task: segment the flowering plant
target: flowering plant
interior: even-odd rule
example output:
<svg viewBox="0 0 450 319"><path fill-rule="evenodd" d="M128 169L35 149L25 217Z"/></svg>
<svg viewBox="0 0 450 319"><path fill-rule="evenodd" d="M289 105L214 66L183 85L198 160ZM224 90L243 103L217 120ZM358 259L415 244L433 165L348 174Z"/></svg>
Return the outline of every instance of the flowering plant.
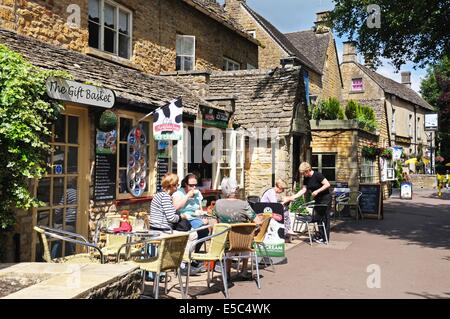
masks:
<svg viewBox="0 0 450 319"><path fill-rule="evenodd" d="M443 162L444 160L444 159L441 155L437 155L439 156L436 156L435 160L438 162Z"/></svg>
<svg viewBox="0 0 450 319"><path fill-rule="evenodd" d="M392 149L386 148L385 149L381 149L381 151L380 156L387 159L392 159L393 155L393 153Z"/></svg>

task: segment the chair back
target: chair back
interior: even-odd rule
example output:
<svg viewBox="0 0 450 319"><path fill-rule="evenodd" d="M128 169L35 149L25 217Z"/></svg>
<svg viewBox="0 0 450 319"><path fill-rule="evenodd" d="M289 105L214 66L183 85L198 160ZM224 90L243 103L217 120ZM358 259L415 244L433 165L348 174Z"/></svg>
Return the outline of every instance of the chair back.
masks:
<svg viewBox="0 0 450 319"><path fill-rule="evenodd" d="M156 266L162 271L170 270L179 268L183 259L185 248L190 234L186 233L182 234L171 235L162 239L159 247L158 260L159 265Z"/></svg>
<svg viewBox="0 0 450 319"><path fill-rule="evenodd" d="M359 204L360 197L362 196L362 192L358 191L353 191L349 193L349 198L348 203L352 205L356 205Z"/></svg>
<svg viewBox="0 0 450 319"><path fill-rule="evenodd" d="M42 245L43 249L43 257L42 255L43 260L49 263L53 262L51 256L49 247L49 243L46 236L45 230L37 226L34 226L34 230L38 233L38 236Z"/></svg>
<svg viewBox="0 0 450 319"><path fill-rule="evenodd" d="M212 236L210 244L208 250L208 255L215 257L218 259L222 259L224 253L229 231L231 227L231 225L230 224L222 223L218 223L214 225L213 230L211 236ZM216 236L213 235L221 233L223 234Z"/></svg>
<svg viewBox="0 0 450 319"><path fill-rule="evenodd" d="M254 234L256 230L256 223L238 223L236 224L231 224L231 228L229 232L229 247L228 252L249 252L254 250L252 248L254 239Z"/></svg>
<svg viewBox="0 0 450 319"><path fill-rule="evenodd" d="M259 226L259 231L255 237L254 236L254 241L258 243L259 243L263 242L265 237L268 230L271 218L270 216L265 216L261 224Z"/></svg>

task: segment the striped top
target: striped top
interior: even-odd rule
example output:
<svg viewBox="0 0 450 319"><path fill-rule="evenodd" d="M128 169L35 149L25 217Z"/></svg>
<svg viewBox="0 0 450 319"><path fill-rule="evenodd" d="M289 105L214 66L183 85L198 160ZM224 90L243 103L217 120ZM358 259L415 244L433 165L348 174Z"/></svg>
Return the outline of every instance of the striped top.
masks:
<svg viewBox="0 0 450 319"><path fill-rule="evenodd" d="M180 220L180 216L176 212L174 205L173 207L172 197L166 192L162 191L155 194L151 202L150 209L150 227L154 228L165 229L172 229L174 224Z"/></svg>

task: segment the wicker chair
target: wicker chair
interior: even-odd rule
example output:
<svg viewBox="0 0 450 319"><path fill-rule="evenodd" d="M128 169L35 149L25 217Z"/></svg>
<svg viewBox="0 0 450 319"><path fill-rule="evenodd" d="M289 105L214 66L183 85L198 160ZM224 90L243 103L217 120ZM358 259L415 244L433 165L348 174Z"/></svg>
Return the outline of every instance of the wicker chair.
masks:
<svg viewBox="0 0 450 319"><path fill-rule="evenodd" d="M100 248L94 244L90 243L82 236L78 234L42 226L35 226L34 229L38 234L43 248L43 260L50 263L104 263L104 256ZM51 258L50 247L48 238L55 240L59 240L82 246L90 252L86 253L81 253L58 258ZM95 255L99 256L98 259Z"/></svg>
<svg viewBox="0 0 450 319"><path fill-rule="evenodd" d="M240 258L251 258L251 272L253 278L253 265L255 264L256 269L257 281L257 286L260 290L261 284L260 286L259 270L256 250L253 249L254 238L257 225L254 223L239 223L235 224L231 224L231 228L229 232L229 247L224 258L225 265L228 259L232 259L237 256Z"/></svg>
<svg viewBox="0 0 450 319"><path fill-rule="evenodd" d="M126 261L126 263L140 267L142 271L142 293L144 293L145 283L145 272L153 272L157 274L154 277L154 283L153 290L154 298L158 300L159 292L159 279L161 273L170 270L174 270L178 276L181 294L183 299L185 298L181 276L179 268L183 259L184 252L188 239L189 233L178 234L169 235L157 241L153 239L143 242L149 244L158 245L157 256L153 257L149 257L143 256L145 258ZM124 245L121 247L131 246L137 244L132 242ZM165 291L167 294L167 279L165 282ZM120 255L120 250L117 254Z"/></svg>
<svg viewBox="0 0 450 319"><path fill-rule="evenodd" d="M222 261L224 256L225 249L228 235L231 225L223 223L214 224L213 230L211 235L200 239L193 242L190 247L189 254L185 260L187 262L188 266L186 278L186 283L185 294L188 295L189 283L190 269L192 260L200 261L219 262L221 266L225 297L228 298L228 292L226 272ZM200 243L207 243L205 242L210 241L208 249L205 253L194 253L196 245ZM211 280L212 282L211 270L209 266L207 269L207 285L209 289Z"/></svg>
<svg viewBox="0 0 450 319"><path fill-rule="evenodd" d="M272 268L275 273L275 268L273 262L268 253L264 240L267 233L271 218L272 217L264 217L263 221L262 222L258 227L259 231L255 237L254 238L254 242L256 247L260 253L261 256L264 263L265 267L267 267L267 265L265 257L269 258L269 262L272 267ZM264 251L264 256L262 253L261 247Z"/></svg>

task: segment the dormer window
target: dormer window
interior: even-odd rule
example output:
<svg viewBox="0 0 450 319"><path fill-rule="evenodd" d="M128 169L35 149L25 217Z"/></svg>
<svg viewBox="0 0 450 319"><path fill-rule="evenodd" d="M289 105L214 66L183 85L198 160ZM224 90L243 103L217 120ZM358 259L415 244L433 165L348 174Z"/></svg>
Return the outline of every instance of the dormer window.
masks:
<svg viewBox="0 0 450 319"><path fill-rule="evenodd" d="M357 91L355 92L362 91L363 91L363 79L361 78L355 78L353 79L352 80L352 91Z"/></svg>
<svg viewBox="0 0 450 319"><path fill-rule="evenodd" d="M225 71L229 71L240 70L240 63L231 59L224 57L223 64L223 70Z"/></svg>
<svg viewBox="0 0 450 319"><path fill-rule="evenodd" d="M108 0L89 0L89 14L88 18L89 30L89 46L93 48L113 54L126 59L130 59L132 48L132 37L131 33L132 27L132 12L120 5Z"/></svg>

